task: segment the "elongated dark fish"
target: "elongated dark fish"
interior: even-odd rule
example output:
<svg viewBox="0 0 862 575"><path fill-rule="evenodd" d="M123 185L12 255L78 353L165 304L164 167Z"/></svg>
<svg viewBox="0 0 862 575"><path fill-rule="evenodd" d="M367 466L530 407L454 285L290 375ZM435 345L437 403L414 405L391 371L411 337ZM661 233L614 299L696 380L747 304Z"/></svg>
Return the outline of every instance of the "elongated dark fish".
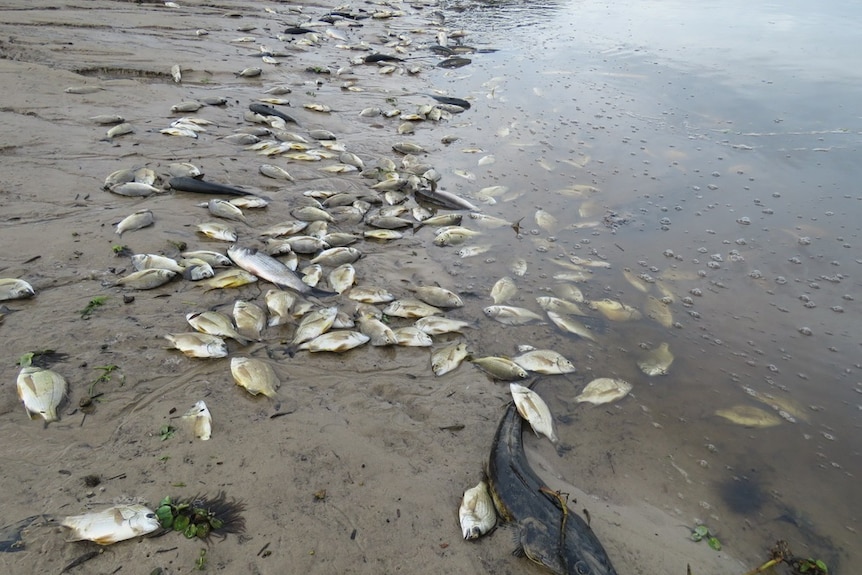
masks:
<svg viewBox="0 0 862 575"><path fill-rule="evenodd" d="M380 53L373 53L365 56L363 61L366 63L389 62L403 62L404 60L400 58L393 56Z"/></svg>
<svg viewBox="0 0 862 575"><path fill-rule="evenodd" d="M289 123L298 124L298 123L295 119L271 106L258 103L253 103L248 106L250 110L255 113L264 116L273 116L278 117Z"/></svg>
<svg viewBox="0 0 862 575"><path fill-rule="evenodd" d="M278 260L254 248L242 247L234 244L227 251L227 255L236 265L260 278L271 282L280 287L292 290L305 295L310 295L318 297L329 297L338 295L337 293L324 290L311 286L303 282L300 275Z"/></svg>
<svg viewBox="0 0 862 575"><path fill-rule="evenodd" d="M566 507L563 498L548 488L530 467L525 454L522 439L523 421L514 404L510 403L499 425L493 442L487 470L489 487L498 511L505 521L515 524L519 547L514 554L525 556L558 575L618 575L606 552L590 526L577 514Z"/></svg>
<svg viewBox="0 0 862 575"><path fill-rule="evenodd" d="M457 56L452 56L438 63L436 67L447 68L459 68L467 65L473 62L471 59Z"/></svg>
<svg viewBox="0 0 862 575"><path fill-rule="evenodd" d="M169 186L175 190L196 193L239 196L256 195L250 192L229 186L190 177L173 177L168 182Z"/></svg>
<svg viewBox="0 0 862 575"><path fill-rule="evenodd" d="M456 195L446 191L437 189L433 181L431 188L419 188L413 193L418 199L422 200L451 209L464 209L474 211L478 211L479 208L474 205L470 202Z"/></svg>
<svg viewBox="0 0 862 575"><path fill-rule="evenodd" d="M296 26L292 27L289 27L284 30L284 34L299 35L309 33L315 33L315 30L310 29Z"/></svg>
<svg viewBox="0 0 862 575"><path fill-rule="evenodd" d="M440 103L458 106L466 109L470 109L471 105L467 100L460 98L455 97L443 96L431 94L424 94L433 98Z"/></svg>

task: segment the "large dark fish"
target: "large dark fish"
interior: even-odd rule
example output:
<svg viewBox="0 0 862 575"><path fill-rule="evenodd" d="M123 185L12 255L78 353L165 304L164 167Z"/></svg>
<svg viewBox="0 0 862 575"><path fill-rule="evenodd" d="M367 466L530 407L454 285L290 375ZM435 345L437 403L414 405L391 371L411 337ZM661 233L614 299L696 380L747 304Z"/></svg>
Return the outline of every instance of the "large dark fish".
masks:
<svg viewBox="0 0 862 575"><path fill-rule="evenodd" d="M471 59L457 56L452 56L438 63L437 67L445 68L449 69L454 68L459 68L468 65L473 61Z"/></svg>
<svg viewBox="0 0 862 575"><path fill-rule="evenodd" d="M431 94L426 94L442 104L446 104L451 105L458 106L465 109L470 109L471 105L467 100L460 98L455 97L443 96Z"/></svg>
<svg viewBox="0 0 862 575"><path fill-rule="evenodd" d="M253 103L249 105L249 109L255 113L264 116L273 116L278 117L289 123L298 124L296 120L290 116L271 106L258 103Z"/></svg>
<svg viewBox="0 0 862 575"><path fill-rule="evenodd" d="M400 58L393 56L380 53L374 53L368 55L364 57L363 61L366 63L391 62L403 62L404 60Z"/></svg>
<svg viewBox="0 0 862 575"><path fill-rule="evenodd" d="M260 278L268 281L280 287L292 290L304 295L309 295L317 297L329 297L339 295L335 292L332 292L313 287L303 282L300 276L280 261L254 248L242 247L234 244L227 251L228 256L234 264Z"/></svg>
<svg viewBox="0 0 862 575"><path fill-rule="evenodd" d="M510 403L500 423L493 442L487 470L489 487L497 510L505 521L514 524L519 547L514 554L527 557L558 575L617 575L605 550L588 524L578 515L567 508L562 497L548 488L530 467L524 451L522 439L522 419L514 404Z"/></svg>
<svg viewBox="0 0 862 575"><path fill-rule="evenodd" d="M228 195L237 196L256 195L250 192L229 186L212 182L205 181L201 179L183 176L181 177L174 177L170 179L168 183L171 189L187 192L220 195Z"/></svg>
<svg viewBox="0 0 862 575"><path fill-rule="evenodd" d="M438 189L435 182L431 182L430 188L419 188L413 193L418 200L422 200L450 209L464 209L472 211L477 211L480 209L467 200L460 197L447 191Z"/></svg>
<svg viewBox="0 0 862 575"><path fill-rule="evenodd" d="M285 34L298 35L309 33L316 33L316 31L311 29L297 26L293 26L285 29L284 32Z"/></svg>

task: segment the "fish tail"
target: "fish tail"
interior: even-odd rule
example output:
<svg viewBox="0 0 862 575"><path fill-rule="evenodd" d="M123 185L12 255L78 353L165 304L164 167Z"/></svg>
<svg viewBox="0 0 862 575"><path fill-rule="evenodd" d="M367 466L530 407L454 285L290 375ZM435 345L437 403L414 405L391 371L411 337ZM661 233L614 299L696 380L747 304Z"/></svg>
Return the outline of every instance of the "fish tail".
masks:
<svg viewBox="0 0 862 575"><path fill-rule="evenodd" d="M337 292L329 291L321 289L316 287L312 287L307 293L308 295L321 298L326 297L333 297L339 295Z"/></svg>

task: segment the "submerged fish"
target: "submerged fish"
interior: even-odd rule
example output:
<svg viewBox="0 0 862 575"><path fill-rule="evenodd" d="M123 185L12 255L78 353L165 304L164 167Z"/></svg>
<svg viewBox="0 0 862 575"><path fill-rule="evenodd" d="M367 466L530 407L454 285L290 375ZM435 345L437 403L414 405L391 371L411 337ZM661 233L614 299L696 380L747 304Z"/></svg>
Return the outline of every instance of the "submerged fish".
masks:
<svg viewBox="0 0 862 575"><path fill-rule="evenodd" d="M516 295L518 290L516 285L513 279L507 276L498 280L491 288L490 295L495 305L498 305L506 302Z"/></svg>
<svg viewBox="0 0 862 575"><path fill-rule="evenodd" d="M228 249L227 254L236 265L245 270L280 287L290 289L302 294L320 297L329 297L338 294L307 285L297 273L278 260L254 248L247 248L234 245Z"/></svg>
<svg viewBox="0 0 862 575"><path fill-rule="evenodd" d="M17 387L18 395L30 417L36 414L41 415L48 423L58 421L57 408L62 401L66 394L67 388L66 380L60 375L54 371L33 366L28 366L21 369L17 378Z"/></svg>
<svg viewBox="0 0 862 575"><path fill-rule="evenodd" d="M243 387L252 395L261 394L271 398L275 397L277 391L281 383L270 364L260 359L244 357L232 357L231 362L231 373L237 385Z"/></svg>
<svg viewBox="0 0 862 575"><path fill-rule="evenodd" d="M664 342L657 348L646 353L642 359L638 361L638 366L647 376L666 375L670 367L674 360L674 355L670 352L668 343Z"/></svg>
<svg viewBox="0 0 862 575"><path fill-rule="evenodd" d="M513 358L514 362L526 370L537 373L549 375L554 374L565 374L574 372L576 369L572 362L556 351L550 350L532 350L521 354Z"/></svg>
<svg viewBox="0 0 862 575"><path fill-rule="evenodd" d="M475 487L465 490L459 510L459 520L463 535L465 540L474 540L490 532L496 525L497 514L486 481L481 481Z"/></svg>
<svg viewBox="0 0 862 575"><path fill-rule="evenodd" d="M511 525L521 555L546 568L556 575L570 575L574 573L587 573L591 575L618 575L606 552L593 531L580 515L570 509L562 494L550 490L531 468L525 454L522 435L523 420L513 402L508 405L495 434L487 467L488 483L495 506L503 520Z"/></svg>
<svg viewBox="0 0 862 575"><path fill-rule="evenodd" d="M530 424L537 436L542 435L546 436L551 442L555 444L559 441L554 429L553 418L547 405L544 401L536 392L529 388L516 383L510 383L510 391L519 414Z"/></svg>
<svg viewBox="0 0 862 575"><path fill-rule="evenodd" d="M528 377L527 372L511 360L506 358L494 356L485 356L487 357L476 358L472 360L474 364L495 379L506 381L520 380Z"/></svg>
<svg viewBox="0 0 862 575"><path fill-rule="evenodd" d="M642 315L637 309L633 307L615 300L606 299L589 302L589 306L593 309L597 310L608 319L612 321L629 321L641 319Z"/></svg>
<svg viewBox="0 0 862 575"><path fill-rule="evenodd" d="M730 408L716 410L715 414L733 423L747 427L765 428L778 425L782 422L781 418L760 408L746 405L738 405Z"/></svg>
<svg viewBox="0 0 862 575"><path fill-rule="evenodd" d="M590 382L574 400L578 402L586 402L598 405L609 403L625 397L632 390L632 385L624 380L608 378L599 378Z"/></svg>
<svg viewBox="0 0 862 575"><path fill-rule="evenodd" d="M107 545L150 533L161 527L159 520L154 512L145 506L138 504L117 505L98 512L93 512L81 515L65 517L59 524L72 530L70 541L89 540L101 545Z"/></svg>

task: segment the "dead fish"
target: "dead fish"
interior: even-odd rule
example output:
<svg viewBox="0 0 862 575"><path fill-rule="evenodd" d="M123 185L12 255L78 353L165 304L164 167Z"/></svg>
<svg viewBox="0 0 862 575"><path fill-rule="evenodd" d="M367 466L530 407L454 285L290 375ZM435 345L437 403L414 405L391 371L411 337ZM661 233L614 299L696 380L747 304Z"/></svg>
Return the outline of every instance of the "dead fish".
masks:
<svg viewBox="0 0 862 575"><path fill-rule="evenodd" d="M417 299L405 298L390 303L382 312L390 317L413 318L420 318L436 314L442 314L443 310L437 307L429 305Z"/></svg>
<svg viewBox="0 0 862 575"><path fill-rule="evenodd" d="M438 229L433 242L437 246L442 247L459 245L468 239L482 234L482 232L473 230L458 226L449 226Z"/></svg>
<svg viewBox="0 0 862 575"><path fill-rule="evenodd" d="M236 288L259 281L257 276L243 269L229 269L218 273L213 277L204 281L200 282L200 285L207 287L207 291L214 289Z"/></svg>
<svg viewBox="0 0 862 575"><path fill-rule="evenodd" d="M144 209L133 213L119 222L116 227L116 233L121 236L124 233L128 231L133 231L153 225L155 221L152 210Z"/></svg>
<svg viewBox="0 0 862 575"><path fill-rule="evenodd" d="M515 275L519 277L525 276L527 271L528 265L525 259L521 258L515 258L510 265L510 271Z"/></svg>
<svg viewBox="0 0 862 575"><path fill-rule="evenodd" d="M434 344L430 336L415 326L405 326L392 330L395 336L397 345L408 347L429 347Z"/></svg>
<svg viewBox="0 0 862 575"><path fill-rule="evenodd" d="M634 287L639 291L646 293L650 291L650 287L648 283L644 282L643 280L628 269L624 269L622 272L624 277L628 283Z"/></svg>
<svg viewBox="0 0 862 575"><path fill-rule="evenodd" d="M205 222L196 226L196 231L205 236L212 239L230 242L237 242L237 237L236 230L231 226L217 222Z"/></svg>
<svg viewBox="0 0 862 575"><path fill-rule="evenodd" d="M540 209L535 212L534 217L537 225L545 231L552 234L558 229L558 219L548 212L542 209Z"/></svg>
<svg viewBox="0 0 862 575"><path fill-rule="evenodd" d="M161 192L163 191L151 185L138 182L130 181L123 183L114 185L109 188L109 192L119 195L129 197L147 197L153 194L163 193Z"/></svg>
<svg viewBox="0 0 862 575"><path fill-rule="evenodd" d="M314 130L309 130L308 134L312 139L320 141L332 141L337 140L336 135L332 132L328 130L322 129L312 129Z"/></svg>
<svg viewBox="0 0 862 575"><path fill-rule="evenodd" d="M289 220L269 227L259 233L261 236L270 237L292 236L301 232L308 226L308 222L295 220Z"/></svg>
<svg viewBox="0 0 862 575"><path fill-rule="evenodd" d="M206 311L190 313L186 315L187 322L196 330L202 333L222 337L233 339L243 345L248 345L251 340L239 334L234 327L230 319L225 315L215 311Z"/></svg>
<svg viewBox="0 0 862 575"><path fill-rule="evenodd" d="M202 170L196 166L187 162L180 162L178 163L171 163L168 167L168 172L171 177L180 177L197 178L203 176Z"/></svg>
<svg viewBox="0 0 862 575"><path fill-rule="evenodd" d="M325 210L312 206L303 206L292 210L291 211L291 215L298 220L309 222L319 221L334 222L333 217Z"/></svg>
<svg viewBox="0 0 862 575"><path fill-rule="evenodd" d="M448 333L461 333L464 328L475 328L476 326L469 322L434 315L430 315L419 319L413 325L428 335L440 335Z"/></svg>
<svg viewBox="0 0 862 575"><path fill-rule="evenodd" d="M235 74L238 77L251 78L260 76L262 73L262 69L258 67L248 67Z"/></svg>
<svg viewBox="0 0 862 575"><path fill-rule="evenodd" d="M393 150L402 154L417 154L424 153L426 150L421 146L417 144L410 142L399 142L392 146Z"/></svg>
<svg viewBox="0 0 862 575"><path fill-rule="evenodd" d="M510 277L506 276L498 280L491 289L490 295L495 305L498 305L506 302L516 295L518 290L514 280Z"/></svg>
<svg viewBox="0 0 862 575"><path fill-rule="evenodd" d="M253 302L242 300L237 300L234 305L232 314L237 330L254 340L260 339L261 333L266 323L266 315L263 309Z"/></svg>
<svg viewBox="0 0 862 575"><path fill-rule="evenodd" d="M161 527L159 520L154 512L146 506L139 504L125 504L110 507L101 511L66 517L60 521L61 526L71 529L71 541L89 540L101 545L107 545L126 540L153 532Z"/></svg>
<svg viewBox="0 0 862 575"><path fill-rule="evenodd" d="M132 266L138 271L150 269L158 269L169 270L178 273L182 273L184 268L174 259L156 254L136 254L131 257Z"/></svg>
<svg viewBox="0 0 862 575"><path fill-rule="evenodd" d="M259 172L263 175L270 178L275 179L289 181L295 181L295 179L284 169L278 166L267 164L262 164L259 168Z"/></svg>
<svg viewBox="0 0 862 575"><path fill-rule="evenodd" d="M368 342L370 338L366 335L355 331L337 331L326 333L304 343L297 347L297 350L306 350L310 352L344 352L364 344Z"/></svg>
<svg viewBox="0 0 862 575"><path fill-rule="evenodd" d="M125 121L124 117L119 115L111 114L105 114L103 115L98 115L90 118L90 120L99 125L110 125L122 123Z"/></svg>
<svg viewBox="0 0 862 575"><path fill-rule="evenodd" d="M382 62L403 62L404 60L395 56L379 53L373 53L364 57L362 61L367 64L377 63Z"/></svg>
<svg viewBox="0 0 862 575"><path fill-rule="evenodd" d="M232 265L231 261L226 255L210 250L197 250L193 251L189 251L181 252L181 256L190 259L199 259L204 261L214 268L224 267L228 267Z"/></svg>
<svg viewBox="0 0 862 575"><path fill-rule="evenodd" d="M798 419L809 422L810 418L803 407L791 398L779 396L768 393L761 393L749 387L744 387L745 392L757 400L769 406L778 412L782 418L792 423L796 423Z"/></svg>
<svg viewBox="0 0 862 575"><path fill-rule="evenodd" d="M0 278L0 301L29 298L35 295L35 291L31 285L24 280L13 278Z"/></svg>
<svg viewBox="0 0 862 575"><path fill-rule="evenodd" d="M431 368L433 373L437 376L441 376L452 371L458 367L468 355L467 344L463 342L454 342L450 344L432 352L431 357Z"/></svg>
<svg viewBox="0 0 862 575"><path fill-rule="evenodd" d="M181 68L179 64L174 64L171 68L171 74L172 78L175 83L180 83L182 79L182 73Z"/></svg>
<svg viewBox="0 0 862 575"><path fill-rule="evenodd" d="M210 199L206 205L209 212L214 216L233 221L239 221L245 223L246 219L244 214L241 209L234 204L228 201L220 199Z"/></svg>
<svg viewBox="0 0 862 575"><path fill-rule="evenodd" d="M599 378L590 382L575 399L578 403L587 402L596 405L606 404L620 399L626 396L632 390L632 385L624 380L608 378Z"/></svg>
<svg viewBox="0 0 862 575"><path fill-rule="evenodd" d="M449 209L461 209L473 211L478 211L479 208L467 200L457 195L444 190L439 189L433 185L429 188L420 187L415 190L415 195L420 199L443 207Z"/></svg>
<svg viewBox="0 0 862 575"><path fill-rule="evenodd" d="M516 383L510 383L510 392L513 398L516 408L523 419L529 422L537 436L544 435L555 445L559 441L554 429L553 418L547 405L538 393L529 388Z"/></svg>
<svg viewBox="0 0 862 575"><path fill-rule="evenodd" d="M657 348L646 353L642 359L638 361L638 366L642 372L649 376L662 375L666 375L670 367L674 360L674 355L670 352L668 343L664 342Z"/></svg>
<svg viewBox="0 0 862 575"><path fill-rule="evenodd" d="M184 191L194 193L200 193L214 195L220 195L243 196L253 195L252 193L241 189L213 182L205 181L197 177L187 177L180 176L173 177L167 182L171 189L178 191Z"/></svg>
<svg viewBox="0 0 862 575"><path fill-rule="evenodd" d="M323 251L311 260L311 264L320 264L333 267L355 262L361 258L362 254L358 249L350 247L333 247Z"/></svg>
<svg viewBox="0 0 862 575"><path fill-rule="evenodd" d="M673 326L673 318L672 313L668 305L667 305L660 300L652 296L648 296L645 308L646 316L655 321L664 327L669 328Z"/></svg>
<svg viewBox="0 0 862 575"><path fill-rule="evenodd" d="M459 510L459 520L463 535L465 540L474 540L490 532L496 525L497 514L493 500L490 495L486 481L481 481L475 487L468 489L464 492Z"/></svg>
<svg viewBox="0 0 862 575"><path fill-rule="evenodd" d="M124 135L129 134L134 132L134 128L131 124L127 122L123 122L123 123L115 125L106 132L107 137L110 138L118 137Z"/></svg>
<svg viewBox="0 0 862 575"><path fill-rule="evenodd" d="M369 286L355 286L348 291L348 298L354 301L369 304L389 303L395 300L395 295L384 288Z"/></svg>
<svg viewBox="0 0 862 575"><path fill-rule="evenodd" d="M327 332L332 326L338 312L337 307L329 307L314 310L304 315L294 334L291 346L288 350L295 349L298 345L311 340Z"/></svg>
<svg viewBox="0 0 862 575"><path fill-rule="evenodd" d="M118 280L115 285L141 290L153 289L161 286L172 280L177 274L176 272L164 269L145 269L143 270L134 272Z"/></svg>
<svg viewBox="0 0 862 575"><path fill-rule="evenodd" d="M537 302L543 310L556 312L560 314L583 316L587 315L573 302L556 297L546 296L536 297Z"/></svg>
<svg viewBox="0 0 862 575"><path fill-rule="evenodd" d="M528 309L514 306L494 305L482 309L486 316L506 325L518 326L533 323L544 323L544 318Z"/></svg>
<svg viewBox="0 0 862 575"><path fill-rule="evenodd" d="M65 379L59 374L54 371L33 366L26 366L21 369L17 378L17 390L19 398L23 403L28 416L41 415L47 423L58 421L57 409L64 398L68 387Z"/></svg>
<svg viewBox="0 0 862 575"><path fill-rule="evenodd" d="M526 370L545 375L574 373L576 369L572 362L559 353L552 350L543 349L527 351L513 358L514 362Z"/></svg>
<svg viewBox="0 0 862 575"><path fill-rule="evenodd" d="M458 256L462 258L466 258L473 257L484 254L491 250L494 246L487 244L482 244L484 245L467 246L460 248L457 252Z"/></svg>
<svg viewBox="0 0 862 575"><path fill-rule="evenodd" d="M245 270L280 287L290 289L302 294L320 297L330 297L338 294L332 292L313 287L305 284L297 273L278 260L254 248L246 248L234 244L228 249L227 254L236 265Z"/></svg>
<svg viewBox="0 0 862 575"><path fill-rule="evenodd" d="M577 286L570 284L557 284L552 289L555 294L562 299L580 303L586 302L584 296L581 290Z"/></svg>
<svg viewBox="0 0 862 575"><path fill-rule="evenodd" d="M472 359L472 363L495 379L507 381L526 379L528 375L526 371L511 360L506 358L493 356L484 357Z"/></svg>
<svg viewBox="0 0 862 575"><path fill-rule="evenodd" d="M262 209L269 205L270 201L262 197L252 196L243 196L245 197L234 198L230 200L230 203L241 209Z"/></svg>
<svg viewBox="0 0 862 575"><path fill-rule="evenodd" d="M183 278L192 281L198 281L213 278L215 273L211 265L204 260L196 259L192 259L184 258L180 263L185 266L182 272Z"/></svg>
<svg viewBox="0 0 862 575"><path fill-rule="evenodd" d="M747 427L762 428L779 425L782 421L779 417L762 409L747 405L738 405L730 408L716 410L715 414L733 423Z"/></svg>
<svg viewBox="0 0 862 575"><path fill-rule="evenodd" d="M473 60L463 57L453 56L443 60L437 64L437 67L450 69L459 68L471 64Z"/></svg>
<svg viewBox="0 0 862 575"><path fill-rule="evenodd" d="M171 106L171 112L176 113L185 113L194 112L198 110L203 107L202 103L195 101L184 101Z"/></svg>
<svg viewBox="0 0 862 575"><path fill-rule="evenodd" d="M368 336L370 345L375 346L384 346L395 345L398 341L395 334L391 328L378 319L370 316L365 316L358 319L357 322L360 332Z"/></svg>
<svg viewBox="0 0 862 575"><path fill-rule="evenodd" d="M267 325L271 327L287 324L291 321L291 309L297 299L296 293L280 290L269 290L265 295L265 300L268 311L269 309L270 318Z"/></svg>
<svg viewBox="0 0 862 575"><path fill-rule="evenodd" d="M355 281L356 275L356 271L351 263L346 263L337 267L331 271L328 277L328 282L331 288L340 294L351 288Z"/></svg>
<svg viewBox="0 0 862 575"><path fill-rule="evenodd" d="M197 332L185 332L187 333L168 334L164 336L172 345L175 348L179 350L188 357L197 358L220 358L227 357L228 353L228 349L223 339L219 337Z"/></svg>
<svg viewBox="0 0 862 575"><path fill-rule="evenodd" d="M458 308L463 306L463 301L456 293L444 288L436 286L422 286L411 289L415 296L422 301L430 305L441 308Z"/></svg>
<svg viewBox="0 0 862 575"><path fill-rule="evenodd" d="M193 430L195 437L204 441L210 440L212 431L212 417L208 408L203 400L198 400L183 416L184 419L192 420Z"/></svg>
<svg viewBox="0 0 862 575"><path fill-rule="evenodd" d="M136 170L126 168L124 169L116 170L107 176L102 187L105 190L109 190L114 186L135 181Z"/></svg>
<svg viewBox="0 0 862 575"><path fill-rule="evenodd" d="M589 303L590 308L598 311L608 319L612 321L630 321L642 319L642 315L637 309L633 307L618 301L609 299L603 299L601 300L593 301Z"/></svg>
<svg viewBox="0 0 862 575"><path fill-rule="evenodd" d="M231 373L236 384L244 388L253 396L261 394L270 398L274 398L280 385L280 381L271 365L260 359L245 357L232 357L231 362Z"/></svg>
<svg viewBox="0 0 862 575"><path fill-rule="evenodd" d="M548 318L561 330L595 342L597 341L591 330L578 320L568 315L562 314L552 311L546 311Z"/></svg>

